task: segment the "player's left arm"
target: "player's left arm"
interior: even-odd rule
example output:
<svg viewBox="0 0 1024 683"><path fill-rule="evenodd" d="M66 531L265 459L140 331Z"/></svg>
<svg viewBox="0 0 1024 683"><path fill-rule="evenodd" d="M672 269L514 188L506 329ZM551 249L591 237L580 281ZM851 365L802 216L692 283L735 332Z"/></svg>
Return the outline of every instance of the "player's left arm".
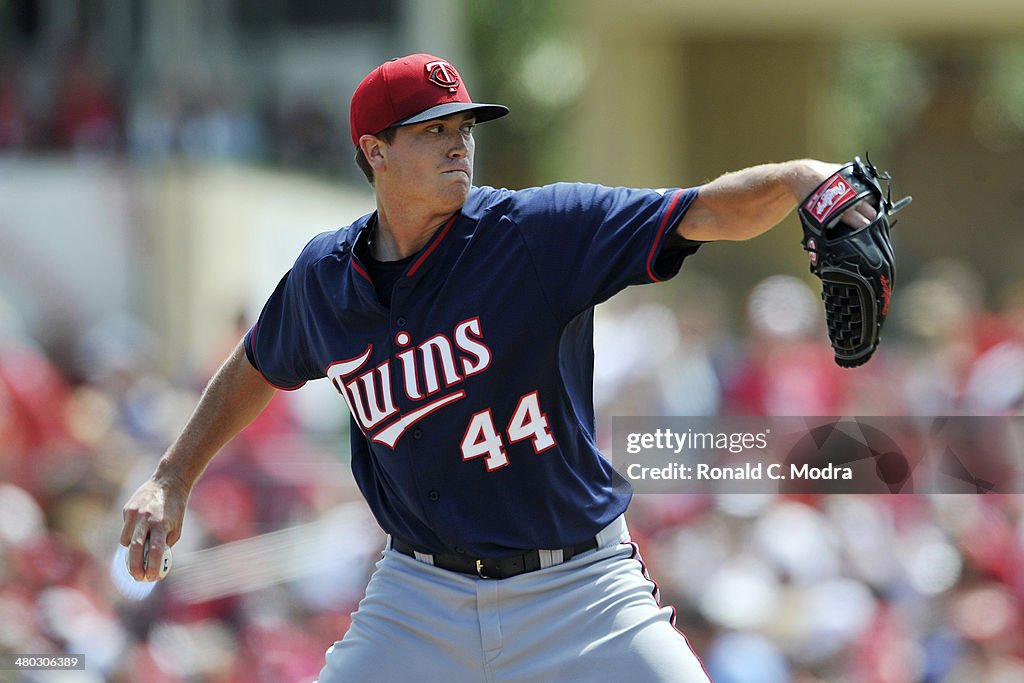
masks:
<svg viewBox="0 0 1024 683"><path fill-rule="evenodd" d="M725 174L700 187L699 193L676 227L676 232L684 238L695 241L744 240L758 236L778 224L809 194L822 182L838 170L842 165L810 159L803 159L779 163L764 164ZM867 204L859 203L847 211L844 220L855 227L867 225L873 217L873 210Z"/></svg>

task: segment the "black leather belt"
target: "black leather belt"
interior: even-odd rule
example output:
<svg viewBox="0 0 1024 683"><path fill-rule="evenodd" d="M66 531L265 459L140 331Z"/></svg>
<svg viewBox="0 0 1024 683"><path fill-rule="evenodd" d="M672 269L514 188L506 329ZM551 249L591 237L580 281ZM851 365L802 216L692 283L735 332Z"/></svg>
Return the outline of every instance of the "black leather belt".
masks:
<svg viewBox="0 0 1024 683"><path fill-rule="evenodd" d="M497 559L478 559L456 554L428 554L432 559L434 566L451 571L474 575L484 578L502 579L541 569L540 551L532 550L521 554ZM566 562L576 555L598 548L597 538L591 538L581 543L562 549L562 562ZM399 553L415 558L416 552L413 546L392 536L391 548Z"/></svg>

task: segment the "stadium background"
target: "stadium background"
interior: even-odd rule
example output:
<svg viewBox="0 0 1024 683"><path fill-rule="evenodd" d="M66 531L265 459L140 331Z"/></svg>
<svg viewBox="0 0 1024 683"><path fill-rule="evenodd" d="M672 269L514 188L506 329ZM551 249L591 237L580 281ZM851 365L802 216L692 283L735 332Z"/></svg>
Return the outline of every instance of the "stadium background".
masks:
<svg viewBox="0 0 1024 683"><path fill-rule="evenodd" d="M529 2L240 0L0 0L0 652L82 652L90 665L85 673L0 674L0 681L286 681L312 678L328 644L342 634L382 541L348 474L344 406L325 385L278 397L265 415L219 457L195 491L171 577L152 591L125 581L115 556L121 506L181 425L206 380L310 235L342 225L372 207L372 195L349 157L347 97L363 74L388 57L420 50L439 54L459 65L476 99L508 103L514 115L478 131L478 182L518 187L565 179L648 186L691 185L747 164L805 156L842 160L867 150L916 199L895 230L901 272L885 343L868 367L843 373L833 366L794 218L750 244L706 246L670 284L631 290L598 310L596 394L605 444L612 415L1020 415L1024 401L1024 189L1024 6L1010 0L865 0L857 4L675 0ZM718 683L1005 683L1024 679L1024 508L1019 496L649 496L634 501L631 523L668 601Z"/></svg>

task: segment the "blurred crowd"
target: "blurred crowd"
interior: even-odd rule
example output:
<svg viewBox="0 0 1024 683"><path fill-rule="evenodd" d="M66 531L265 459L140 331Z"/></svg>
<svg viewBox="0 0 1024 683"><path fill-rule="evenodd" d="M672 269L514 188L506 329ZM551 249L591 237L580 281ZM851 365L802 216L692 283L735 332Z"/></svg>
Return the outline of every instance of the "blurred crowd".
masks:
<svg viewBox="0 0 1024 683"><path fill-rule="evenodd" d="M128 86L127 78L115 76L107 64L83 45L71 42L58 57L43 68L27 61L16 52L0 55L0 153L70 152L94 157L105 155L145 162L196 160L258 161L315 173L335 174L352 166L346 154L341 153L345 124L324 102L314 98L292 98L286 102L256 96L238 79L214 79L200 73L189 79L166 78Z"/></svg>
<svg viewBox="0 0 1024 683"><path fill-rule="evenodd" d="M156 586L136 584L125 574L117 543L121 505L148 473L193 406L205 377L173 383L159 373L160 340L136 318L106 320L80 332L72 358L53 358L30 337L11 308L0 309L0 651L85 653L88 670L65 675L67 681L312 681L328 645L343 634L384 540L355 491L346 464L346 423L341 408L324 415L317 386L277 396L268 410L215 460L194 492L171 577ZM653 495L636 496L629 521L666 603L678 608L678 621L718 683L1007 683L1024 680L1024 502L1021 496L803 495ZM732 314L723 287L688 264L678 282L622 295L598 310L596 392L601 440L608 444L611 415L888 415L1021 414L1024 395L1024 289L1009 287L990 310L975 275L962 265L940 262L904 287L885 342L870 364L853 372L835 368L826 344L815 293L804 279L773 276L749 291L741 316ZM51 672L19 680L66 680Z"/></svg>
<svg viewBox="0 0 1024 683"><path fill-rule="evenodd" d="M87 671L65 673L70 681L311 681L320 667L324 650L345 628L349 612L359 598L380 534L363 506L352 509L353 494L340 457L342 439L323 440L321 429L293 419L285 398L275 400L259 420L222 452L193 493L185 536L176 549L174 575L158 587L136 583L127 575L119 545L120 509L130 492L151 472L159 456L196 402L200 385L174 386L155 370L160 341L140 321L126 318L102 321L81 333L73 358L51 359L23 330L11 308L0 308L0 653L84 653ZM15 680L58 680L56 673L25 674ZM203 560L200 548L221 548L220 554ZM260 549L245 540L275 538ZM246 571L253 562L262 565L259 572Z"/></svg>
<svg viewBox="0 0 1024 683"><path fill-rule="evenodd" d="M835 366L827 342L819 297L807 280L780 274L758 283L745 297L742 309L730 310L731 298L722 284L701 272L698 253L668 288L643 305L622 297L611 300L597 320L596 343L599 352L596 394L604 403L602 413L650 415L1017 415L1024 412L1024 280L1010 283L997 292L987 292L978 272L966 263L952 260L938 261L920 267L912 280L900 285L898 304L886 322L883 345L869 363L851 372ZM636 329L648 330L643 347L636 344Z"/></svg>
<svg viewBox="0 0 1024 683"><path fill-rule="evenodd" d="M716 683L1007 683L1024 679L1024 495L758 495L678 496L653 494L634 499L630 524L661 582L662 597L680 609L680 626L704 658ZM1007 285L990 310L978 273L962 263L948 261L928 265L903 288L879 351L867 365L852 371L835 366L826 338L818 297L806 280L780 274L760 282L745 297L742 330L734 330L724 289L710 277L685 270L663 301L612 300L598 319L596 339L602 442L609 447L611 415L683 415L898 416L1024 415L1024 283ZM1018 433L1015 462L1023 456Z"/></svg>

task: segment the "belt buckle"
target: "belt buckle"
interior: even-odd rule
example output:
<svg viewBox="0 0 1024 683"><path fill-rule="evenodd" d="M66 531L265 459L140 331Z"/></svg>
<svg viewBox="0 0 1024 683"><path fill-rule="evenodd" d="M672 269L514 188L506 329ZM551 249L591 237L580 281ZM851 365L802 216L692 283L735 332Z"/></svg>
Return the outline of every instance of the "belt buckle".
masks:
<svg viewBox="0 0 1024 683"><path fill-rule="evenodd" d="M489 578L483 572L483 564L481 559L475 559L475 565L477 573L480 578Z"/></svg>

